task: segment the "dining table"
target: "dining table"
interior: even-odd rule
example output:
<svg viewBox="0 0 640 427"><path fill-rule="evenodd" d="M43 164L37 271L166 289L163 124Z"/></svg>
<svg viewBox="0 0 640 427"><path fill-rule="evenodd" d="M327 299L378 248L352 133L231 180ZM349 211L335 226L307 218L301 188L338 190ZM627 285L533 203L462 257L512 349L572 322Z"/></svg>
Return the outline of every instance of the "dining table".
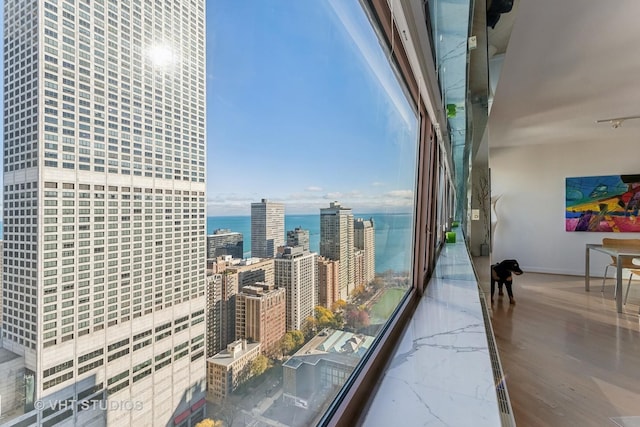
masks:
<svg viewBox="0 0 640 427"><path fill-rule="evenodd" d="M587 243L585 253L585 291L590 291L590 251L596 251L615 257L616 261L616 308L618 313L623 313L623 307L622 274L622 260L626 258L640 258L640 249L604 246L601 244L591 243Z"/></svg>

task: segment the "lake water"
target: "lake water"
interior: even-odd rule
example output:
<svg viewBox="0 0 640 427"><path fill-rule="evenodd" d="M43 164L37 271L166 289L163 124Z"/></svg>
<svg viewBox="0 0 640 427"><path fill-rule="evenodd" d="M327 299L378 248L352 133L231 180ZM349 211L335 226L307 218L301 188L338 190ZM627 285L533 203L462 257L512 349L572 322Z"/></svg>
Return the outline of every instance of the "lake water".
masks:
<svg viewBox="0 0 640 427"><path fill-rule="evenodd" d="M412 257L412 214L359 214L353 216L358 218L373 219L375 231L376 265L376 272L380 273L389 270L400 271L409 271ZM207 218L207 233L212 234L215 229L229 229L243 234L244 242L244 252L246 258L251 255L251 216L215 216ZM298 227L309 230L310 240L310 250L319 253L320 227L320 214L315 215L285 215L285 232Z"/></svg>

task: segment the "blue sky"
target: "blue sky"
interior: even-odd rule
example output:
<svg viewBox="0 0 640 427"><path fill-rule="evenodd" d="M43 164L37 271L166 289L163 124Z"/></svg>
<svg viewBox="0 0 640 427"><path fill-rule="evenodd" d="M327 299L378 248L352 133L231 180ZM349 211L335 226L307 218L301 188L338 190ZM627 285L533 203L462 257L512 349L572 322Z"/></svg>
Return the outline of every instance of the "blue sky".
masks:
<svg viewBox="0 0 640 427"><path fill-rule="evenodd" d="M357 1L283 1L218 0L207 2L208 180L209 215L249 214L250 203L266 198L285 202L288 213L315 213L334 199L360 212L385 211L408 211L413 200L416 127L414 114L408 106L373 32Z"/></svg>
<svg viewBox="0 0 640 427"><path fill-rule="evenodd" d="M417 131L415 115L407 103L370 26L357 0L298 1L294 0L210 0L206 2L207 24L207 191L209 215L229 215L250 214L250 203L265 198L285 202L287 213L315 213L335 199L358 212L412 211Z"/></svg>

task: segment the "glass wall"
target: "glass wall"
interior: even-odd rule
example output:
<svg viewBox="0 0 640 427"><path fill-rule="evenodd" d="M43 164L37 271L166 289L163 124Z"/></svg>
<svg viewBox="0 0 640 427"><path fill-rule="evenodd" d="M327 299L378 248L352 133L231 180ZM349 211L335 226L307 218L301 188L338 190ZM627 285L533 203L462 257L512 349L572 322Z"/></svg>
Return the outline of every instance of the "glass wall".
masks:
<svg viewBox="0 0 640 427"><path fill-rule="evenodd" d="M220 228L243 233L245 260L225 258L210 261L210 280L213 288L209 313L210 319L222 319L209 340L217 343L208 358L209 417L229 424L239 417L248 424L266 419L287 425L312 425L318 420L364 356L372 349L376 337L413 284L413 273L419 128L417 108L410 100L359 1L295 2L264 2L229 0L208 4L208 213L209 234ZM308 245L281 235L280 248L273 258L252 259L251 234L264 231L260 227L276 227L276 216L284 215L284 234L308 236ZM275 320L279 314L264 308L261 315L250 317L250 304L270 304L272 294L285 289L285 328ZM277 208L260 223L251 218L255 203ZM278 336L260 340L251 328L278 329ZM253 267L262 272L252 277L245 272Z"/></svg>
<svg viewBox="0 0 640 427"><path fill-rule="evenodd" d="M228 426L274 424L293 426L315 425L333 415L343 417L337 407L358 380L372 372L374 379L382 370L370 368L373 359L380 368L416 304L431 273L454 207L449 154L429 116L421 86L425 79L411 67L398 24L386 0L269 1L217 0L206 3L206 85L181 86L196 78L193 66L204 73L202 34L189 34L175 13L183 4L132 1L134 22L142 19L149 29L143 33L145 44L162 31L184 35L179 56L155 45L146 62L167 60L185 75L180 78L143 80L150 104L140 116L110 100L109 120L141 128L144 113L145 136L160 141L177 132L189 138L190 149L146 152L143 172L131 174L135 179L161 179L160 166L181 163L186 168L204 168L205 149L197 150L194 141L204 138L203 117L191 111L206 98L206 221L207 235L206 310L200 308L189 316L170 300L181 288L160 285L164 277L181 273L166 262L171 250L155 241L155 263L164 273L151 276L152 255L145 255L145 280L153 280L156 305L162 300L178 316L141 333L123 327L126 338L45 369L42 376L56 376L45 384L44 400L23 399L33 387L24 358L3 349L0 373L12 372L0 390L21 390L17 393L1 393L3 423L28 426L43 418L48 425L89 414L114 425L136 424L112 406L105 414L106 401L125 403L141 389L153 404L145 409L174 426L192 426L206 408L207 417ZM172 183L156 192L144 191L146 221L150 221L153 205L157 227L165 226L164 238L172 238L171 208L197 219L200 225L184 229L184 262L201 269L203 259L185 254L202 253L204 193L181 193ZM102 20L105 2L108 8L109 69L116 70L118 53L128 56L129 36L122 30L122 52L115 42L119 16L129 23L129 2L99 1L78 3L78 24L90 26L82 14L91 11ZM136 382L161 369L205 359L206 355L206 401L181 375L159 374L152 388ZM122 194L122 213L129 214L129 188L91 183L108 202L114 244L129 216L115 217L118 194ZM73 0L60 1L60 37L71 47ZM45 44L55 45L54 16L45 10ZM101 36L91 39L79 30L80 50L102 46ZM114 70L109 90L129 92L128 73L119 83ZM57 202L45 200L47 223L56 224ZM179 9L202 25L204 8L191 2L195 10ZM101 83L80 76L82 90L102 92ZM44 241L68 238L51 225L44 228ZM116 358L132 366L100 378L94 369L114 371ZM174 109L160 110L162 97L183 99ZM126 326L145 322L134 306L132 318L121 317ZM183 400L170 408L168 390L184 392ZM100 265L87 265L79 275L100 274ZM205 327L207 332L182 341L175 338ZM133 196L134 214L142 214L142 196ZM53 288L44 299L53 305L58 296ZM109 286L109 298L128 289ZM109 300L115 310L127 310L127 304ZM189 374L202 379L202 369L193 366ZM74 69L69 61L63 74L71 78ZM140 148L134 136L133 156L141 156ZM143 300L134 284L134 305ZM191 179L201 184L205 176L202 171ZM84 193L79 193L79 206L87 207ZM129 162L129 148L124 148L121 160ZM197 297L204 299L200 274ZM5 209L15 202L5 193ZM128 267L123 266L121 279L129 278ZM234 246L217 252L217 243ZM56 1L44 8L57 13ZM134 66L133 83L142 81ZM45 306L44 319L55 325ZM96 304L94 315L102 315L102 306ZM104 354L106 363L90 360ZM59 197L52 189L43 197ZM357 397L366 401L369 389ZM71 191L60 192L62 197L72 197ZM103 202L94 213L103 215ZM137 412L137 420L151 421ZM81 191L90 184L77 182ZM138 364L141 353L150 356ZM71 114L66 123L76 125ZM89 304L81 292L79 301ZM153 239L148 228L145 240Z"/></svg>
<svg viewBox="0 0 640 427"><path fill-rule="evenodd" d="M471 12L471 3L467 0L431 0L426 3L431 20L432 38L434 42L434 58L448 123L447 127L451 144L454 168L456 173L456 190L457 198L455 214L455 219L465 221L467 214L467 197L470 163L472 154L467 132L470 117L469 107L467 103L467 66L469 47L468 42Z"/></svg>

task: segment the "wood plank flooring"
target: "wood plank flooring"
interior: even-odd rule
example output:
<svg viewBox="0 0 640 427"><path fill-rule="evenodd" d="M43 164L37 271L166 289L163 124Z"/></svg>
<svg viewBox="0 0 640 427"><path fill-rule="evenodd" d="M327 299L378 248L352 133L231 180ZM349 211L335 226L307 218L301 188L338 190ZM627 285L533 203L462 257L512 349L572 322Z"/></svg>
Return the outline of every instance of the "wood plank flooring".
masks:
<svg viewBox="0 0 640 427"><path fill-rule="evenodd" d="M516 422L519 427L576 426L585 427L617 426L613 418L640 416L640 324L638 312L640 301L640 281L633 281L628 302L621 315L616 312L613 294L615 280L609 279L604 293L600 292L601 279L592 279L590 292L584 292L584 277L531 273L526 273L514 278L514 295L517 303L511 306L506 295L487 305L492 307L491 318ZM481 286L489 297L489 257L474 258ZM628 425L636 425L630 417Z"/></svg>

